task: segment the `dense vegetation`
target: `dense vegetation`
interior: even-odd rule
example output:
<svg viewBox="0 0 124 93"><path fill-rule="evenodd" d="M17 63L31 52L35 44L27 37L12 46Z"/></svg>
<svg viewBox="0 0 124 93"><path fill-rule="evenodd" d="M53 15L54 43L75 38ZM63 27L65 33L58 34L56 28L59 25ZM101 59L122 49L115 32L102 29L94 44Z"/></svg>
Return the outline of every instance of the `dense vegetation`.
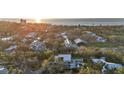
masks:
<svg viewBox="0 0 124 93"><path fill-rule="evenodd" d="M90 59L92 57L100 58L101 57L105 57L108 62L118 63L124 65L124 26L63 26L59 26L47 24L26 24L24 25L17 23L0 22L0 38L16 35L13 40L9 41L4 41L0 40L0 65L5 66L9 71L9 73L15 73L19 74L24 73L42 73L46 74L47 73L51 74L62 73L70 73L68 74L74 73L87 74L91 73L92 74L97 74L101 73L101 71L103 64L93 64ZM71 69L67 67L66 63L62 62L58 62L59 64L54 63L54 56L57 54L63 54L72 54L72 56L76 58L80 57L84 58L84 61L86 65L79 68ZM46 49L47 50L41 51L34 51L30 49L29 44L31 43L30 39L28 42L24 43L21 41L29 32L36 32L41 41L45 41ZM64 45L63 38L58 35L63 32L64 32L68 32L68 36L70 40L74 40L75 38L79 38L79 37L84 40L87 40L88 44L80 46L78 49L72 48L66 48ZM95 42L94 38L83 34L84 31L90 31L95 33L107 39L107 42L102 43L100 42ZM11 53L5 52L5 49L11 45L15 43L18 47L13 51ZM108 71L107 73L124 73L124 68L120 68L122 69ZM48 32L44 32L47 28Z"/></svg>

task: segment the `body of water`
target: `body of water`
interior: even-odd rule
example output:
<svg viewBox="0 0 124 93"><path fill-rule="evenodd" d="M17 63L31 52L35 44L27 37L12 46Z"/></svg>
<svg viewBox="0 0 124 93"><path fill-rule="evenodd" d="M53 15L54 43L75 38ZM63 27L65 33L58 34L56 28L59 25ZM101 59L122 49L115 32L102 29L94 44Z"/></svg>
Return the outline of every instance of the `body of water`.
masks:
<svg viewBox="0 0 124 93"><path fill-rule="evenodd" d="M58 25L80 25L78 24L83 25L124 25L124 18L82 18L78 19L42 19L42 22L47 23Z"/></svg>

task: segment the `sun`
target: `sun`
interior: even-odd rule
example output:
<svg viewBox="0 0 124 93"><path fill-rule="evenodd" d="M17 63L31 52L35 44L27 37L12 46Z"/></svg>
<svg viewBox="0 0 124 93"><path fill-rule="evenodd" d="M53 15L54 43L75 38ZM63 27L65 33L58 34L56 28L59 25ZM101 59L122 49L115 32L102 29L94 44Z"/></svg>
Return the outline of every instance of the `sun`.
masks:
<svg viewBox="0 0 124 93"><path fill-rule="evenodd" d="M41 23L41 18L35 18L35 22L37 23Z"/></svg>

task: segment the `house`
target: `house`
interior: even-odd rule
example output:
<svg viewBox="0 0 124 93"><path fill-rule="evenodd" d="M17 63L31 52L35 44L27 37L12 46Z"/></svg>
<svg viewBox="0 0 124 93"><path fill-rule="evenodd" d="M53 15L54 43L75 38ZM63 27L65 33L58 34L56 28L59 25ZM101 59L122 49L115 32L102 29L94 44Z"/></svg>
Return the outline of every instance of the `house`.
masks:
<svg viewBox="0 0 124 93"><path fill-rule="evenodd" d="M61 35L64 39L64 41L65 47L69 48L72 47L70 48L74 48L77 47L73 44L72 43L68 38L67 36L67 32L63 32L65 33L61 33Z"/></svg>
<svg viewBox="0 0 124 93"><path fill-rule="evenodd" d="M46 28L45 32L47 33L48 31Z"/></svg>
<svg viewBox="0 0 124 93"><path fill-rule="evenodd" d="M56 56L55 57L55 62L62 61L67 63L69 68L72 68L70 69L74 68L78 68L84 65L83 60L83 58L79 59L73 59L71 55L72 54L60 54Z"/></svg>
<svg viewBox="0 0 124 93"><path fill-rule="evenodd" d="M25 38L21 40L23 43L27 43L25 42L29 41Z"/></svg>
<svg viewBox="0 0 124 93"><path fill-rule="evenodd" d="M28 33L26 36L26 38L33 38L38 34L34 32L30 32L32 33Z"/></svg>
<svg viewBox="0 0 124 93"><path fill-rule="evenodd" d="M6 37L0 39L3 41L6 41L13 40L13 37L11 36L10 37Z"/></svg>
<svg viewBox="0 0 124 93"><path fill-rule="evenodd" d="M63 60L61 61L65 62L71 62L72 57L71 54L58 54L60 55L55 56L55 61Z"/></svg>
<svg viewBox="0 0 124 93"><path fill-rule="evenodd" d="M42 38L38 37L37 36L37 40L40 40Z"/></svg>
<svg viewBox="0 0 124 93"><path fill-rule="evenodd" d="M44 51L46 48L44 43L37 40L35 40L30 44L30 48L33 50L38 51Z"/></svg>
<svg viewBox="0 0 124 93"><path fill-rule="evenodd" d="M61 37L65 38L63 39L65 39L69 38L65 35Z"/></svg>
<svg viewBox="0 0 124 93"><path fill-rule="evenodd" d="M101 63L105 63L106 61L105 62L105 57L97 58L95 58L91 57L91 59L93 63L94 64Z"/></svg>
<svg viewBox="0 0 124 93"><path fill-rule="evenodd" d="M8 69L2 66L0 66L0 74L8 74Z"/></svg>
<svg viewBox="0 0 124 93"><path fill-rule="evenodd" d="M97 42L106 42L106 39L102 38L104 37L97 36L96 39Z"/></svg>
<svg viewBox="0 0 124 93"><path fill-rule="evenodd" d="M22 24L26 24L26 20L24 19L20 19L20 23Z"/></svg>
<svg viewBox="0 0 124 93"><path fill-rule="evenodd" d="M67 35L67 32L65 32L61 33L62 37L64 35Z"/></svg>
<svg viewBox="0 0 124 93"><path fill-rule="evenodd" d="M83 33L89 34L89 35L93 36L97 36L96 33L89 31L84 31Z"/></svg>
<svg viewBox="0 0 124 93"><path fill-rule="evenodd" d="M62 34L61 32L61 36L65 39L69 38L67 36L67 32L63 32Z"/></svg>
<svg viewBox="0 0 124 93"><path fill-rule="evenodd" d="M16 49L17 47L17 45L12 45L8 48L4 50L7 51L8 51L8 52Z"/></svg>
<svg viewBox="0 0 124 93"><path fill-rule="evenodd" d="M87 34L88 34L88 35L96 37L96 41L99 42L106 42L107 40L106 39L102 37L97 35L96 33L88 31L83 32Z"/></svg>
<svg viewBox="0 0 124 93"><path fill-rule="evenodd" d="M105 58L106 57L103 57L99 58L91 58L91 59L94 64L99 63L103 63L104 65L101 71L103 73L104 73L108 70L117 69L124 67L120 64L112 63L106 61Z"/></svg>
<svg viewBox="0 0 124 93"><path fill-rule="evenodd" d="M72 44L70 40L67 38L64 40L65 47L71 47L71 43Z"/></svg>
<svg viewBox="0 0 124 93"><path fill-rule="evenodd" d="M110 69L117 69L122 67L122 65L121 64L113 63L106 62L105 67L105 68Z"/></svg>
<svg viewBox="0 0 124 93"><path fill-rule="evenodd" d="M105 62L107 63L103 66L102 71L103 74L106 73L107 70L113 70L118 69L124 67L120 64L113 63Z"/></svg>
<svg viewBox="0 0 124 93"><path fill-rule="evenodd" d="M78 48L77 45L73 44L66 36L64 42L65 47L70 48Z"/></svg>
<svg viewBox="0 0 124 93"><path fill-rule="evenodd" d="M87 44L87 41L85 41L79 38L78 38L74 40L75 44L79 46L86 44Z"/></svg>
<svg viewBox="0 0 124 93"><path fill-rule="evenodd" d="M69 39L65 39L64 41L65 47L70 48L78 48L78 46L77 45L72 43Z"/></svg>
<svg viewBox="0 0 124 93"><path fill-rule="evenodd" d="M79 59L72 59L72 61L69 65L70 68L80 68L80 67L85 65L83 62L83 58Z"/></svg>

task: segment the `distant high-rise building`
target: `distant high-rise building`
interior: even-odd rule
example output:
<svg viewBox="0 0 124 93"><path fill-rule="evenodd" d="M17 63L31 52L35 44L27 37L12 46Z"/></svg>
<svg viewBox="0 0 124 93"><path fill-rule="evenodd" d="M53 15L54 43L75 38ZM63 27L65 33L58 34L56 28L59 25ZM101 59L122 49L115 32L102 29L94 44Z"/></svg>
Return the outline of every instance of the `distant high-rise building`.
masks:
<svg viewBox="0 0 124 93"><path fill-rule="evenodd" d="M26 24L26 20L24 19L20 19L20 23L22 24Z"/></svg>

